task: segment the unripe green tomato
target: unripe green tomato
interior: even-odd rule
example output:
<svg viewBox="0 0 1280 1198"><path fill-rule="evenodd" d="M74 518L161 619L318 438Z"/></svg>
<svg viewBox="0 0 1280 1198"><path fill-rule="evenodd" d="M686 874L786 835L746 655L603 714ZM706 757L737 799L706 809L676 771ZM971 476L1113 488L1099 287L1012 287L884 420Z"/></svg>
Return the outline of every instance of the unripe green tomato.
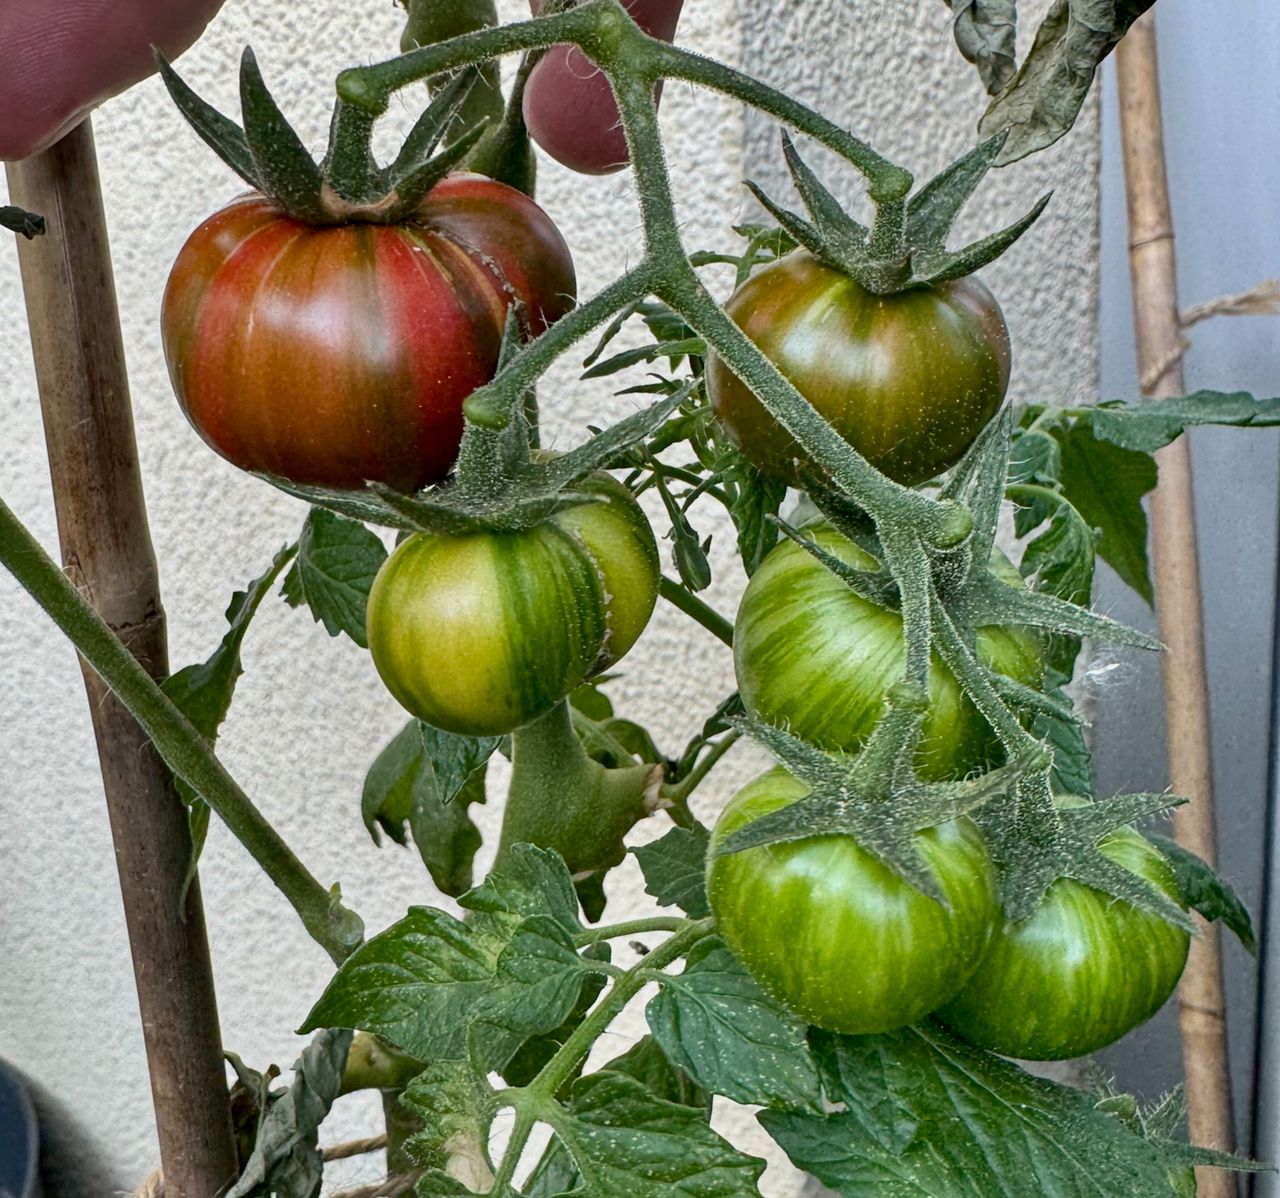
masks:
<svg viewBox="0 0 1280 1198"><path fill-rule="evenodd" d="M991 864L976 826L965 818L919 833L916 843L948 901L949 909L915 889L848 836L830 835L757 847L727 856L716 850L736 830L803 797L809 788L778 767L747 784L728 804L713 831L708 858L708 895L721 937L765 991L813 1025L848 1034L881 1033L918 1021L955 993L973 971L1001 918Z"/></svg>
<svg viewBox="0 0 1280 1198"><path fill-rule="evenodd" d="M588 677L620 660L643 631L656 601L660 558L646 517L625 487L606 475L596 475L578 487L603 496L605 501L567 509L531 529L518 532L482 532L459 536L418 533L405 540L382 566L370 594L367 616L368 641L375 665L391 693L414 715L437 728L464 735L503 735L541 716Z"/></svg>
<svg viewBox="0 0 1280 1198"><path fill-rule="evenodd" d="M854 592L806 550L786 540L773 549L750 580L737 613L734 637L735 672L743 702L751 713L829 751L857 752L884 713L886 693L904 677L905 653L901 613L878 606ZM929 708L916 758L917 771L928 781L958 777L1002 759L998 739L951 674L935 657L929 674ZM1043 682L1043 667L1038 640L1028 629L988 626L978 631L976 647L979 658L996 671L1037 689ZM827 524L817 524L806 530L822 548L854 568L875 569L873 559ZM1014 585L1023 585L1014 568L1001 556L993 557L992 571Z"/></svg>
<svg viewBox="0 0 1280 1198"><path fill-rule="evenodd" d="M967 985L936 1014L949 1028L976 1046L1001 1054L1031 1060L1058 1060L1081 1056L1107 1046L1155 1014L1169 998L1183 970L1191 941L1188 933L1157 916L1074 880L1058 878L1033 916L998 933ZM1181 905L1174 874L1162 853L1132 828L1111 833L1099 846L1107 857L1151 883Z"/></svg>
<svg viewBox="0 0 1280 1198"><path fill-rule="evenodd" d="M873 294L846 275L799 249L753 274L731 297L725 310L829 424L879 471L908 486L931 479L956 464L1000 406L1010 378L1010 342L1000 307L991 292L975 276L887 295ZM718 417L737 447L765 473L795 482L794 462L808 457L744 383L713 353L707 360L706 391Z"/></svg>

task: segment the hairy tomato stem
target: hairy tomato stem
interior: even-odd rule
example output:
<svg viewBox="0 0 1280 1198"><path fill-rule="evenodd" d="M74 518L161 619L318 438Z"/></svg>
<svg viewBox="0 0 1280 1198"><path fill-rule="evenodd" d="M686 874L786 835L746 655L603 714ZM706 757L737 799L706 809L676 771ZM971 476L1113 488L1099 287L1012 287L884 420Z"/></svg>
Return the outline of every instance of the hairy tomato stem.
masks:
<svg viewBox="0 0 1280 1198"><path fill-rule="evenodd" d="M326 890L308 871L222 765L209 744L154 681L9 508L0 499L0 561L44 609L142 726L171 770L190 785L221 818L291 903L309 934L339 964L362 942L363 924L357 915L340 904L335 891Z"/></svg>

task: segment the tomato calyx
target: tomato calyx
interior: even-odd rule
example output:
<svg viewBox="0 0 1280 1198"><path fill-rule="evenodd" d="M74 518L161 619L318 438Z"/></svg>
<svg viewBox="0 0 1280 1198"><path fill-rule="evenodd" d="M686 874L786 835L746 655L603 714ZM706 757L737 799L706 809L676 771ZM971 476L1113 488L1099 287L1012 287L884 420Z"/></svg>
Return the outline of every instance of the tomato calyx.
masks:
<svg viewBox="0 0 1280 1198"><path fill-rule="evenodd" d="M243 125L239 125L209 105L186 84L157 49L154 54L162 80L183 117L227 166L291 217L311 225L328 226L355 223L397 224L411 219L430 190L453 169L458 168L487 131L487 122L476 123L440 148L475 84L475 76L463 73L441 90L415 123L395 160L386 167L376 164L370 147L374 117L366 110L339 99L331 125L329 144L323 160L317 164L281 111L265 83L252 49L246 47L241 60L239 84Z"/></svg>
<svg viewBox="0 0 1280 1198"><path fill-rule="evenodd" d="M851 217L800 156L787 132L782 133L783 150L793 182L809 215L808 219L777 204L753 181L746 186L794 240L823 263L847 275L872 294L885 295L955 280L973 273L1002 255L1038 218L1051 196L1046 193L1025 215L1007 227L953 252L946 248L946 240L956 218L994 162L1007 136L1007 130L987 139L934 177L913 195L906 195L912 177L900 169L891 179L892 186L873 186L869 192L877 212L870 228Z"/></svg>
<svg viewBox="0 0 1280 1198"><path fill-rule="evenodd" d="M777 727L746 717L736 717L729 722L768 749L788 771L810 789L804 798L761 817L732 833L718 849L724 855L768 845L834 834L847 835L909 885L946 907L947 899L920 852L916 834L965 815L1007 790L1023 773L1042 764L1037 758L1014 762L975 778L927 784L917 777L912 763L928 703L925 689L904 680L887 695L887 709L862 752L851 758L831 756Z"/></svg>
<svg viewBox="0 0 1280 1198"><path fill-rule="evenodd" d="M1067 878L1121 899L1186 931L1196 930L1187 912L1159 889L1108 857L1099 846L1111 834L1186 803L1188 799L1164 793L1119 794L1103 800L1083 800L1075 796L1058 798L1053 822L1033 817L1015 830L1007 802L996 801L975 815L1000 876L1002 899L1008 918L1015 923L1032 916L1057 878Z"/></svg>
<svg viewBox="0 0 1280 1198"><path fill-rule="evenodd" d="M911 513L892 510L876 513L861 509L851 498L810 479L810 498L833 527L883 566L859 571L826 550L811 536L778 522L783 531L861 597L901 611L905 632L908 681L920 686L935 653L998 735L1009 762L1000 801L987 803L975 818L987 833L1007 915L1015 921L1029 917L1057 877L1075 878L1182 926L1186 917L1175 906L1117 869L1099 853L1097 844L1110 830L1177 803L1166 796L1121 796L1081 813L1056 807L1050 782L1051 753L1024 728L1024 718L1041 712L1061 720L1078 720L1069 707L1053 697L986 667L976 654L977 630L988 625L1018 625L1051 633L1070 633L1130 647L1159 649L1158 641L1103 616L1022 583L993 553L1012 443L1008 413L991 423L930 502L942 510L948 503L968 512L973 524L968 536L957 545L926 532ZM854 765L883 790L885 777L909 795L920 791L909 770L911 738L891 739L891 717L886 717ZM755 836L798 834L811 813L819 829L823 820L862 820L858 802L839 804L839 784L809 810L799 806L789 832L781 815L777 829L761 828ZM926 797L925 808L957 799L945 790ZM905 825L890 834L901 850ZM870 820L883 819L882 807L872 806ZM864 847L877 852L872 839Z"/></svg>

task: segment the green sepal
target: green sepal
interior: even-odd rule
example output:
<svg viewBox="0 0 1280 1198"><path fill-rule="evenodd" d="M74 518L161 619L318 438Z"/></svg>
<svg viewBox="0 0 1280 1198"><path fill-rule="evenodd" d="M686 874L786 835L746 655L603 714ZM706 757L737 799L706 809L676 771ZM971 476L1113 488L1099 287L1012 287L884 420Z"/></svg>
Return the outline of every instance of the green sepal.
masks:
<svg viewBox="0 0 1280 1198"><path fill-rule="evenodd" d="M160 76L177 108L192 128L223 162L253 188L259 191L266 191L244 131L241 127L200 98L181 78L158 48L152 46L152 53Z"/></svg>
<svg viewBox="0 0 1280 1198"><path fill-rule="evenodd" d="M414 214L424 198L439 181L465 159L486 131L484 123L469 126L441 151L437 152L440 141L465 103L472 84L471 78L463 73L440 92L420 117L406 138L396 159L386 171L388 205L385 218L389 224L409 218Z"/></svg>
<svg viewBox="0 0 1280 1198"><path fill-rule="evenodd" d="M1040 216L1052 197L1052 191L1041 197L1025 215L1005 228L977 241L958 251L935 254L926 252L920 253L913 258L917 279L932 285L954 280L973 274L1005 253Z"/></svg>
<svg viewBox="0 0 1280 1198"><path fill-rule="evenodd" d="M1055 880L1062 876L1110 894L1189 932L1195 927L1187 913L1152 884L1104 855L1098 845L1110 833L1185 803L1185 799L1165 793L1120 794L1078 807L1058 807L1051 822L1025 810L1019 819L1005 802L993 803L977 816L999 871L1002 900L1010 921L1018 922L1032 915Z"/></svg>
<svg viewBox="0 0 1280 1198"><path fill-rule="evenodd" d="M1038 218L1051 196L1043 196L1028 213L1008 227L952 252L944 247L954 221L1000 153L1006 134L998 132L942 171L904 204L902 196L882 197L877 203L877 219L871 231L849 216L798 154L789 136L783 132L783 152L795 186L812 220L808 220L776 203L753 183L746 183L750 191L790 236L819 260L849 276L873 294L891 294L912 288L939 284L972 274L1004 253Z"/></svg>
<svg viewBox="0 0 1280 1198"><path fill-rule="evenodd" d="M240 75L240 94L245 137L262 191L299 219L316 224L332 223L333 219L324 202L325 181L322 172L276 104L264 81L251 48L246 46L242 56Z"/></svg>
<svg viewBox="0 0 1280 1198"><path fill-rule="evenodd" d="M810 788L808 796L759 818L730 835L718 849L724 855L753 848L832 834L847 835L909 885L946 907L946 899L915 841L917 833L970 812L1007 789L1026 768L1025 764L1002 767L978 777L955 782L925 783L916 778L911 762L927 703L917 687L901 685L891 693L889 707L862 754L852 759L831 757L782 729L743 717L733 723L770 751L791 774Z"/></svg>
<svg viewBox="0 0 1280 1198"><path fill-rule="evenodd" d="M896 583L887 571L862 570L849 565L820 546L815 540L780 517L771 517L771 522L777 526L785 536L820 562L856 594L881 607L896 608L898 596Z"/></svg>
<svg viewBox="0 0 1280 1198"><path fill-rule="evenodd" d="M1003 131L985 140L937 174L908 199L906 225L908 242L923 248L943 248L947 235L955 220L991 168L1007 137L1007 132Z"/></svg>

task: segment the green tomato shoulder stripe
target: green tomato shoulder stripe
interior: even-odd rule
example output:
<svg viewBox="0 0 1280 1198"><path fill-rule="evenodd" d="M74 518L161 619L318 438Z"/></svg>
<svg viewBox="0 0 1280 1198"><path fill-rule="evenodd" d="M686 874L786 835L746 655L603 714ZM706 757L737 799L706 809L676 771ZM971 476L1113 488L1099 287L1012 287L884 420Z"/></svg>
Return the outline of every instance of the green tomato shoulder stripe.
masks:
<svg viewBox="0 0 1280 1198"><path fill-rule="evenodd" d="M408 710L434 726L465 735L495 735L508 732L545 712L586 676L604 645L607 624L604 592L596 567L572 536L551 522L525 533L411 537L392 555L375 584L369 604L369 639L374 661L389 689Z"/></svg>

